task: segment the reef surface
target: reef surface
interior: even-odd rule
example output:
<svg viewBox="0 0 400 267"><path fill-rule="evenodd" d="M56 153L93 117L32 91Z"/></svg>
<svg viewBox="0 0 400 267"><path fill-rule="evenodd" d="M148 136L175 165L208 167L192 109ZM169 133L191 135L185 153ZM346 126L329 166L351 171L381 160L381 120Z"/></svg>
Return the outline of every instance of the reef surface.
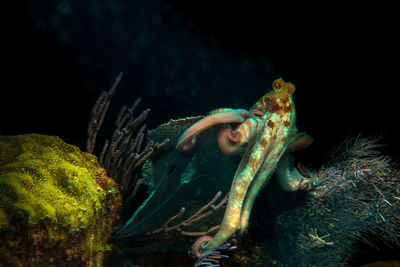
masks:
<svg viewBox="0 0 400 267"><path fill-rule="evenodd" d="M112 231L111 225L118 217L118 213L122 200L116 183L110 178L99 164L95 156L81 151L78 147L66 143L58 137L34 134L12 136L0 136L0 266L102 266L104 251L111 250L106 242Z"/></svg>

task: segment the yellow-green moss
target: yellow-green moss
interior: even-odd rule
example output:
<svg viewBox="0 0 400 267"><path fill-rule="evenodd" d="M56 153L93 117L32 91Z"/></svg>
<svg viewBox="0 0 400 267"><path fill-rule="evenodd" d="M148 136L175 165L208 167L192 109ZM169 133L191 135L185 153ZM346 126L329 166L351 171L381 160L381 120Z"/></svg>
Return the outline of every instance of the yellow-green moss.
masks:
<svg viewBox="0 0 400 267"><path fill-rule="evenodd" d="M117 216L115 210L121 205L121 200L115 183L100 166L95 156L88 153L81 152L79 148L68 144L57 137L33 134L14 136L0 136L0 234L9 236L8 242L14 243L13 239L19 239L17 224L19 228L33 229L41 235L33 233L30 237L33 241L53 243L62 242L73 237L79 236L79 242L75 240L75 248L64 251L70 258L84 251L88 255L92 253L95 246L103 246L107 238L95 236L105 234L101 231L111 231L106 229ZM110 214L114 214L112 219L102 220Z"/></svg>
<svg viewBox="0 0 400 267"><path fill-rule="evenodd" d="M72 230L78 230L86 227L94 222L94 212L101 208L101 200L105 198L106 193L97 183L96 176L100 175L99 165L95 156L80 151L77 147L67 144L57 137L30 134L12 137L0 137L0 151L10 151L10 143L14 146L13 153L7 154L0 152L2 157L0 162L8 162L7 164L0 166L0 188L3 189L0 196L2 200L7 199L0 210L0 228L4 228L7 223L7 218L4 214L4 210L10 209L9 205L13 205L12 209L26 213L30 224L35 224L45 218L59 225L68 227Z"/></svg>

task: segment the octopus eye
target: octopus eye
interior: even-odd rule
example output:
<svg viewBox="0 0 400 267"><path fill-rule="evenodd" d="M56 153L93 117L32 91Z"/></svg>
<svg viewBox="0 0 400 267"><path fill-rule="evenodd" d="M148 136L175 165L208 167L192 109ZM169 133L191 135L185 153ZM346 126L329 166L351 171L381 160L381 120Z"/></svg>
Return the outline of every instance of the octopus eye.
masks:
<svg viewBox="0 0 400 267"><path fill-rule="evenodd" d="M276 89L280 89L281 87L281 83L279 81L275 81L273 84L273 88Z"/></svg>

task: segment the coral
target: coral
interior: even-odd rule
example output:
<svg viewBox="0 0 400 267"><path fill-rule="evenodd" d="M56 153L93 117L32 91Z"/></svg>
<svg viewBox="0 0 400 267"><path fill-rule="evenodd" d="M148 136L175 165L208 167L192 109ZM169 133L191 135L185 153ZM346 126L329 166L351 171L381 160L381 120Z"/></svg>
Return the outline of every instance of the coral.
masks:
<svg viewBox="0 0 400 267"><path fill-rule="evenodd" d="M295 208L281 214L276 220L275 227L277 243L270 247L271 252L276 247L276 256L287 266L322 266L331 265L340 266L352 264L355 248L361 244L365 244L377 248L375 244L379 241L398 248L400 243L399 225L400 219L400 172L398 164L389 157L380 154L376 139L359 137L347 141L331 155L331 163L327 164L312 175L318 181L311 191L312 195ZM374 235L379 236L379 240L373 240L367 237Z"/></svg>
<svg viewBox="0 0 400 267"><path fill-rule="evenodd" d="M138 116L135 115L136 109L142 100L139 98L129 107L123 105L115 121L115 129L113 134L111 140L106 140L99 156L99 163L118 184L119 189L126 204L133 198L137 191L140 182L138 178L139 171L145 161L156 154L157 151L168 143L168 139L163 140L163 142L159 143L148 142L144 149L141 148L145 138L144 132L147 124L143 124L150 112L150 109L146 109ZM121 72L116 78L114 82L108 91L103 91L92 108L91 117L88 127L87 152L93 154L95 147L97 136L100 130L111 102L112 97L121 80L123 72Z"/></svg>
<svg viewBox="0 0 400 267"><path fill-rule="evenodd" d="M77 147L68 144L57 137L34 134L13 136L0 136L0 265L45 266L55 265L60 266L72 265L77 266L101 266L104 253L98 251L97 247L106 247L107 240L111 233L111 225L118 216L121 199L116 183L112 180L100 166L95 156L80 151Z"/></svg>

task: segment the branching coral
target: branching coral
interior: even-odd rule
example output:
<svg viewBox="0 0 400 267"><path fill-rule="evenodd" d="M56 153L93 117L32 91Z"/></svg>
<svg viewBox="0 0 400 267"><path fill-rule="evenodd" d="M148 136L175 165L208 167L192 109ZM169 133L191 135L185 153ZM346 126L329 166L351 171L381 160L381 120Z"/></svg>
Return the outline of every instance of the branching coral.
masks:
<svg viewBox="0 0 400 267"><path fill-rule="evenodd" d="M136 192L140 182L138 178L138 171L145 161L151 157L159 150L169 142L168 138L159 143L149 142L144 148L142 147L145 137L146 124L143 124L151 110L146 108L140 115L136 116L135 112L141 101L139 97L129 108L123 105L115 121L115 130L111 140L106 140L99 156L99 161L101 165L117 183L126 203L133 198ZM120 73L108 91L102 92L92 109L90 122L88 127L87 152L93 153L95 148L96 138L100 130L111 102L111 99L122 78L122 73Z"/></svg>

